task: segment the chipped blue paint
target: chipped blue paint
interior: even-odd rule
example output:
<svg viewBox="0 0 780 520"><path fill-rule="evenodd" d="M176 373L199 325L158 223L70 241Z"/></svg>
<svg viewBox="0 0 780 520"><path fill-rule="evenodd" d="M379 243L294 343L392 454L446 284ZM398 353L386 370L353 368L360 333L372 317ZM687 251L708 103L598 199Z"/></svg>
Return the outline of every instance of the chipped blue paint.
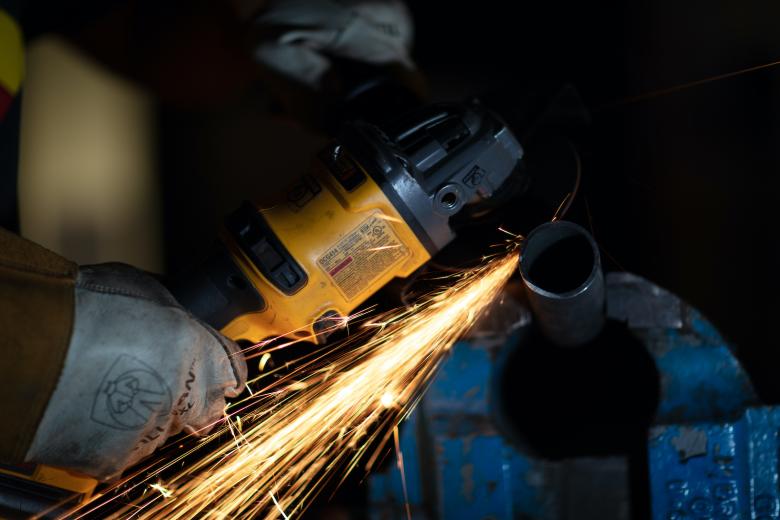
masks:
<svg viewBox="0 0 780 520"><path fill-rule="evenodd" d="M746 410L739 419L729 422L703 422L684 426L676 425L657 427L651 432L648 445L651 490L654 520L669 520L703 518L737 520L772 520L780 517L780 497L778 493L778 455L780 448L778 433L780 426L780 407L754 407ZM704 434L707 440L705 452L688 458L680 450L680 438L692 433Z"/></svg>
<svg viewBox="0 0 780 520"><path fill-rule="evenodd" d="M646 345L649 353L653 356L661 377L661 397L656 421L661 424L706 420L714 418L735 418L746 406L757 404L757 398L747 375L727 344L713 326L700 315L695 309L688 307L687 327L683 329L643 330L635 332Z"/></svg>
<svg viewBox="0 0 780 520"><path fill-rule="evenodd" d="M758 401L748 377L718 331L694 309L684 306L682 328L629 326L655 360L661 379L661 396L655 424L648 439L649 479L654 520L780 520L780 460L780 408L756 407ZM486 346L477 341L457 343L415 411L402 426L400 440L406 468L407 490L414 520L434 519L555 520L570 517L563 507L573 490L565 488L573 465L541 459L525 453L502 434L502 418L495 413L493 372L503 368L507 353L518 345L518 336L512 336L501 346ZM371 519L392 520L406 518L400 474L394 463L383 472L370 476Z"/></svg>
<svg viewBox="0 0 780 520"><path fill-rule="evenodd" d="M425 473L420 460L416 439L419 417L418 413L412 413L399 432L399 443L402 455L407 483L406 490L413 520L421 520L429 517L425 515L422 478ZM405 518L404 491L400 470L397 466L397 459L393 456L389 468L383 472L375 472L371 477L369 483L369 501L372 505L373 518Z"/></svg>
<svg viewBox="0 0 780 520"><path fill-rule="evenodd" d="M549 500L544 493L543 467L546 463L521 454L494 428L490 388L495 352L477 343L462 341L454 345L452 355L443 364L421 403L402 426L400 438L412 516L415 520L437 518L473 520L477 519L510 520L518 518L549 518L545 510ZM406 518L400 472L394 463L383 472L372 475L369 482L372 519L392 520ZM506 343L510 346L518 340L514 338Z"/></svg>

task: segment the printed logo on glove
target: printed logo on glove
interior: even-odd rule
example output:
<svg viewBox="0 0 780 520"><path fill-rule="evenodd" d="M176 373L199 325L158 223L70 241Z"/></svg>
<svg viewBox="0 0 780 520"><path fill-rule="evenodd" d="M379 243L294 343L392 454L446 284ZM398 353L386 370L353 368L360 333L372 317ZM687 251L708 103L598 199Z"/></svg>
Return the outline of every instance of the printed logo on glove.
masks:
<svg viewBox="0 0 780 520"><path fill-rule="evenodd" d="M92 421L114 428L126 430L140 429L148 423L154 414L167 415L171 407L171 391L160 376L152 367L129 355L121 355L112 366L102 381L94 400L91 416Z"/></svg>

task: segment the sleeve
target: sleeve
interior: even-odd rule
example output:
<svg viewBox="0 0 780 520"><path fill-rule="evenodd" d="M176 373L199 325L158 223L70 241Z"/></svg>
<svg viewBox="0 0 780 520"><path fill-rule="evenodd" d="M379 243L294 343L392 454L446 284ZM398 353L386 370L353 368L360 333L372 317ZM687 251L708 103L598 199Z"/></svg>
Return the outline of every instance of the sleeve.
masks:
<svg viewBox="0 0 780 520"><path fill-rule="evenodd" d="M0 395L0 415L6 423L0 430L0 461L13 463L22 461L33 438L49 399L57 383L69 344L74 318L76 265L54 253L0 227L0 380L2 384Z"/></svg>

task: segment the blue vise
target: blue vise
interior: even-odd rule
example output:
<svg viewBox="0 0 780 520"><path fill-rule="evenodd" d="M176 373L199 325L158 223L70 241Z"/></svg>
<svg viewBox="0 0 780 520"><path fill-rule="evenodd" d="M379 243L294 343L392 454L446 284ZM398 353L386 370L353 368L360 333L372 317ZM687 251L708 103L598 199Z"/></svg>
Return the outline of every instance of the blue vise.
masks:
<svg viewBox="0 0 780 520"><path fill-rule="evenodd" d="M602 275L597 247L588 233L574 224L559 221L541 226L528 235L522 250L521 272L524 288L498 302L470 333L455 345L415 410L401 426L399 438L406 486L397 463L369 476L370 518L377 520L406 519L407 504L414 520L431 519L620 520L639 517L657 520L708 519L780 519L779 473L780 469L780 408L760 406L748 377L724 339L700 313L669 292L629 272ZM520 395L507 394L506 387L530 372L517 369L518 357L541 334L559 349L577 349L602 341L610 328L620 328L641 349L654 369L653 402L640 432L638 458L619 450L552 457L536 448L521 420L511 417L514 401L532 400L544 404L549 394L529 388ZM548 274L556 280L551 286L532 263L569 265L572 261L589 262L590 269L580 270L581 278L560 286L560 267ZM534 426L535 436L557 435L557 423L542 421ZM625 377L631 378L633 366L627 365ZM536 374L535 379L544 381L544 374ZM641 387L648 385L637 375ZM556 370L554 361L546 369Z"/></svg>

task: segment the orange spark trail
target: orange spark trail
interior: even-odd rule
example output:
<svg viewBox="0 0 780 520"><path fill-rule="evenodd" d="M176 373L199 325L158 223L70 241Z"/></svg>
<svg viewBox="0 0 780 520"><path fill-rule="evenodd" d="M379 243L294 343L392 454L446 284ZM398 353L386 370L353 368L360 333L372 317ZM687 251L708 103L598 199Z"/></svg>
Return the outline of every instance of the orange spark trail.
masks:
<svg viewBox="0 0 780 520"><path fill-rule="evenodd" d="M366 325L365 332L374 334L357 346L341 347L328 354L331 364L295 376L286 387L251 408L241 410L240 423L228 416L221 430L233 432L234 438L158 487L171 494L147 493L119 511L120 517L178 519L207 517L228 518L297 518L329 481L341 482L368 455L366 470L370 469L399 422L408 415L453 343L473 325L483 311L494 301L517 266L518 254L511 253L488 261L484 266L457 275L451 287L431 295L412 307L386 315Z"/></svg>
<svg viewBox="0 0 780 520"><path fill-rule="evenodd" d="M780 65L780 60L770 62L717 75L676 85L668 88L660 89L629 97L604 105L592 109L593 113L599 112L606 109L618 107L660 97L705 84L773 67Z"/></svg>
<svg viewBox="0 0 780 520"><path fill-rule="evenodd" d="M406 480L405 467L403 460L403 454L400 447L398 429L396 426L393 430L394 445L397 459L397 467L401 476L403 495L404 497L405 509L407 520L412 520L411 510L408 496Z"/></svg>

